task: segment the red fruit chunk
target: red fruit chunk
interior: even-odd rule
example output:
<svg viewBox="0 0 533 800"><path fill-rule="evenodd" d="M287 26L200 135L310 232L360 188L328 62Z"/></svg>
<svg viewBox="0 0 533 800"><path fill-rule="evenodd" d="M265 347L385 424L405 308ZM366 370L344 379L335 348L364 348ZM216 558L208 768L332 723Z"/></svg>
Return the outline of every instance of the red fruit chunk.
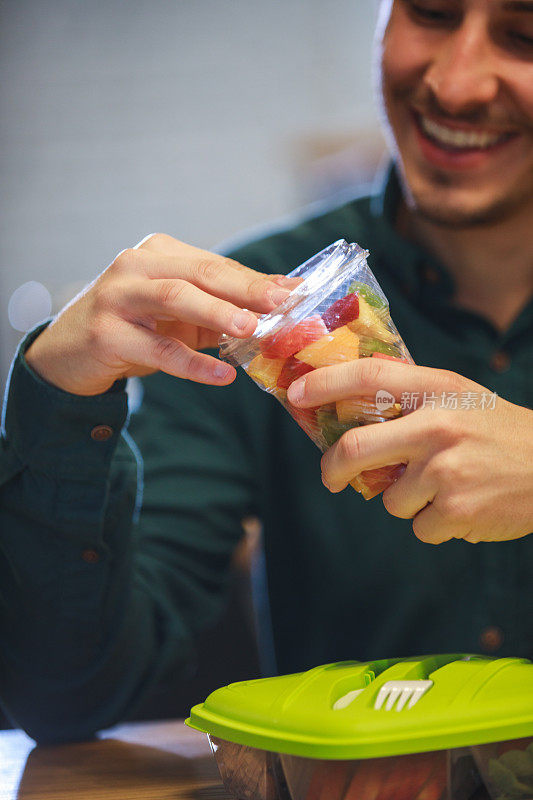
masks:
<svg viewBox="0 0 533 800"><path fill-rule="evenodd" d="M387 777L395 761L393 757L380 758L364 760L355 772L345 796L345 800L375 800L378 796L380 789Z"/></svg>
<svg viewBox="0 0 533 800"><path fill-rule="evenodd" d="M287 358L305 347L325 335L328 331L320 315L316 314L292 326L285 326L275 333L265 337L259 341L261 353L267 358Z"/></svg>
<svg viewBox="0 0 533 800"><path fill-rule="evenodd" d="M447 771L446 758L442 757L438 762L430 777L421 790L417 795L417 800L441 800L447 796Z"/></svg>
<svg viewBox="0 0 533 800"><path fill-rule="evenodd" d="M289 402L287 404L287 408L292 417L307 434L312 440L318 434L318 427L316 413L317 409L313 408L301 409L294 406Z"/></svg>
<svg viewBox="0 0 533 800"><path fill-rule="evenodd" d="M287 389L291 383L308 372L313 370L313 367L290 356L285 362L283 366L277 382L277 387L280 388Z"/></svg>
<svg viewBox="0 0 533 800"><path fill-rule="evenodd" d="M435 753L422 753L397 757L396 762L381 788L377 800L411 800L418 797L419 792L443 760L445 766L445 755L441 752Z"/></svg>
<svg viewBox="0 0 533 800"><path fill-rule="evenodd" d="M406 464L396 464L363 471L354 479L350 483L356 490L361 492L365 500L372 499L389 487L398 478L402 475L406 468Z"/></svg>
<svg viewBox="0 0 533 800"><path fill-rule="evenodd" d="M359 316L359 299L357 294L351 293L336 301L322 314L322 318L329 332L330 331L354 321Z"/></svg>
<svg viewBox="0 0 533 800"><path fill-rule="evenodd" d="M386 354L379 352L373 352L371 357L395 361L399 361L405 363L411 363L406 359L397 357Z"/></svg>

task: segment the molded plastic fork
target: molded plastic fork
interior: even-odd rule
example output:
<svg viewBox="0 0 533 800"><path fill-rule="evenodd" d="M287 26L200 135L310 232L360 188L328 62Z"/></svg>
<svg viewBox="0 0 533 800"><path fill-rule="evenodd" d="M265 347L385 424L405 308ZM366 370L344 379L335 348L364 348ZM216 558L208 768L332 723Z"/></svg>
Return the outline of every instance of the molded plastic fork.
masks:
<svg viewBox="0 0 533 800"><path fill-rule="evenodd" d="M385 710L391 710L395 705L396 711L400 711L407 705L407 709L412 708L419 700L433 685L433 680L394 680L386 682L379 690L374 706L376 710L381 709L385 703Z"/></svg>

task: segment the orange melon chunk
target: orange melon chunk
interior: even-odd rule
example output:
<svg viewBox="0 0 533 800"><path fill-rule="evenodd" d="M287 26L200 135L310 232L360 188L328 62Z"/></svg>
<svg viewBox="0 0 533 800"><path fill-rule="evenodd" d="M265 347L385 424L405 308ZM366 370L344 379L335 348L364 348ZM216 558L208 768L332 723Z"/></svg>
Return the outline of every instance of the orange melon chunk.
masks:
<svg viewBox="0 0 533 800"><path fill-rule="evenodd" d="M265 389L270 390L275 388L282 369L285 362L285 358L275 359L266 358L259 353L250 363L246 371L250 377L262 385Z"/></svg>
<svg viewBox="0 0 533 800"><path fill-rule="evenodd" d="M359 337L346 325L336 329L310 344L295 354L295 358L316 368L332 365L354 360L359 357Z"/></svg>

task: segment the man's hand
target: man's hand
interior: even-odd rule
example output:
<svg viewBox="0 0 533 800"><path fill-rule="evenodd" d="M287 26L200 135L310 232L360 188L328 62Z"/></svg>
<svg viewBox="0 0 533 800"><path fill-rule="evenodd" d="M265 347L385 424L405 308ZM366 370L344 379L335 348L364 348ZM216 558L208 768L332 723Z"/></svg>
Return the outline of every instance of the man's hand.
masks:
<svg viewBox="0 0 533 800"><path fill-rule="evenodd" d="M437 544L457 537L471 542L512 540L533 533L533 411L498 398L483 409L481 397L490 398L490 390L453 372L369 358L317 370L294 382L288 389L288 400L300 408L312 407L357 395L374 396L382 388L401 402L403 393L418 393L419 403L423 398L436 397L435 408L427 404L396 420L355 428L345 433L322 457L323 482L333 492L342 491L353 478L364 470L404 462L407 466L405 472L383 495L384 506L391 515L406 519L413 518L413 531L421 541ZM440 408L442 393L449 398L451 392L458 398L457 409ZM462 393L473 393L477 400L475 407L461 408L463 398L473 396Z"/></svg>
<svg viewBox="0 0 533 800"><path fill-rule="evenodd" d="M105 391L119 378L161 370L173 375L212 385L226 385L234 380L236 373L233 367L197 350L215 347L221 333L243 338L250 336L257 325L257 314L269 312L283 301L288 294L285 276L268 276L248 268L234 261L188 245L163 234L152 234L134 248L122 251L105 271L56 317L49 327L38 336L25 354L31 367L47 381L66 391L82 395L94 395Z"/></svg>

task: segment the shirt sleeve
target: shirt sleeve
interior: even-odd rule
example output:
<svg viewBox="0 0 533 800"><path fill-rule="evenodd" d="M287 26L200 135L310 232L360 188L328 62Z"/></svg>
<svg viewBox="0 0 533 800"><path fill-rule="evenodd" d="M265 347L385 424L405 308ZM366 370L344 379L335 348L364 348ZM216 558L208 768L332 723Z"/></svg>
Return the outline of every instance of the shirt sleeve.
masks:
<svg viewBox="0 0 533 800"><path fill-rule="evenodd" d="M4 410L0 455L0 698L9 716L40 742L82 739L131 715L169 673L187 672L194 658L194 635L220 611L231 554L241 534L240 520L253 505L254 485L246 449L223 414L228 402L220 403L204 389L161 375L146 379L144 401L130 423L135 443L127 429L127 398L123 382L118 382L109 392L93 397L73 396L43 382L27 365L23 354L42 327L23 341L12 366ZM139 515L143 467L145 479L143 507Z"/></svg>

